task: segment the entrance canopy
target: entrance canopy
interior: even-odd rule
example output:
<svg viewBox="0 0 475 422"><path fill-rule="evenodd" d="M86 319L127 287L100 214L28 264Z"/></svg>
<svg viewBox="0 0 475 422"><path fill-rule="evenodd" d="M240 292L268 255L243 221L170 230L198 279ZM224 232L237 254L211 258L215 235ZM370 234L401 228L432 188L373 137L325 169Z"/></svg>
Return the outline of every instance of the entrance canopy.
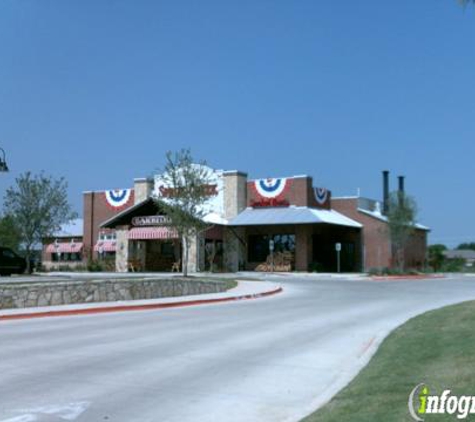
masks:
<svg viewBox="0 0 475 422"><path fill-rule="evenodd" d="M49 253L77 253L81 252L83 247L83 243L81 242L58 242L60 243L56 243L48 244L46 248L46 252Z"/></svg>
<svg viewBox="0 0 475 422"><path fill-rule="evenodd" d="M163 239L177 239L178 235L176 231L167 227L134 227L129 230L128 235L128 239L135 240Z"/></svg>
<svg viewBox="0 0 475 422"><path fill-rule="evenodd" d="M318 209L307 207L301 207L292 206L288 207L260 208L247 208L228 223L231 226L243 226L274 225L313 224L322 223L331 224L349 227L362 228L361 224L333 210Z"/></svg>

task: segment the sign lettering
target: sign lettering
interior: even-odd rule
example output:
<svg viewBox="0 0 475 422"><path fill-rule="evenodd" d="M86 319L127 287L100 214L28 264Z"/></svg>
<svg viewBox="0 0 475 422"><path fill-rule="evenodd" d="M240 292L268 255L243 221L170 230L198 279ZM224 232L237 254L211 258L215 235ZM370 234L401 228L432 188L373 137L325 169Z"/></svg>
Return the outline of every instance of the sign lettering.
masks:
<svg viewBox="0 0 475 422"><path fill-rule="evenodd" d="M170 224L171 221L169 217L161 215L158 215L154 216L146 216L134 217L132 220L132 224L135 226L148 226L165 225Z"/></svg>

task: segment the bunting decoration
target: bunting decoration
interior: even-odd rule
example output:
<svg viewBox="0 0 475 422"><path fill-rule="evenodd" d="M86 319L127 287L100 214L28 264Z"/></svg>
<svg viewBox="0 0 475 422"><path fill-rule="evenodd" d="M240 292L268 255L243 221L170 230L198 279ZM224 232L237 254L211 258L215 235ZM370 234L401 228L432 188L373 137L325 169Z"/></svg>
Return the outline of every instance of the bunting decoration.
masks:
<svg viewBox="0 0 475 422"><path fill-rule="evenodd" d="M105 191L105 195L106 199L108 205L114 209L118 209L126 206L129 201L131 197L131 189L117 189Z"/></svg>
<svg viewBox="0 0 475 422"><path fill-rule="evenodd" d="M259 179L254 181L254 185L255 189L260 196L267 199L277 198L278 197L285 193L289 185L289 180L286 178L268 178L266 179Z"/></svg>
<svg viewBox="0 0 475 422"><path fill-rule="evenodd" d="M323 188L314 188L314 192L315 198L318 204L323 205L327 202L329 196L329 192L327 189Z"/></svg>

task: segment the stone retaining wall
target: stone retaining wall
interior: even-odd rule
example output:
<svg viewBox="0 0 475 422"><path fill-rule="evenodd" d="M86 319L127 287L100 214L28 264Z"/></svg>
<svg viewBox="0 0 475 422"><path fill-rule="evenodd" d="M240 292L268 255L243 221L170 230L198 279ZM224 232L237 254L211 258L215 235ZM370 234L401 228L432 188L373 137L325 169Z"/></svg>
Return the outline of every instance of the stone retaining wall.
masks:
<svg viewBox="0 0 475 422"><path fill-rule="evenodd" d="M0 309L4 309L47 306L83 303L116 301L158 298L224 292L228 286L225 281L211 281L189 280L176 278L168 280L164 279L105 280L83 281L66 281L56 282L0 284Z"/></svg>

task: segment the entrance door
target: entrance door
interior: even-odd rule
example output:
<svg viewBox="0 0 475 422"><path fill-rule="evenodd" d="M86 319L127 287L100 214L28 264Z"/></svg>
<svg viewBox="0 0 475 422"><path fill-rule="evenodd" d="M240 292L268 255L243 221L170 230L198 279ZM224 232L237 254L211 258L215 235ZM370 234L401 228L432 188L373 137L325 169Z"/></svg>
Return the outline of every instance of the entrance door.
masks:
<svg viewBox="0 0 475 422"><path fill-rule="evenodd" d="M176 242L169 240L155 240L147 242L146 253L146 271L167 272L171 271L173 264L180 258L176 258Z"/></svg>

